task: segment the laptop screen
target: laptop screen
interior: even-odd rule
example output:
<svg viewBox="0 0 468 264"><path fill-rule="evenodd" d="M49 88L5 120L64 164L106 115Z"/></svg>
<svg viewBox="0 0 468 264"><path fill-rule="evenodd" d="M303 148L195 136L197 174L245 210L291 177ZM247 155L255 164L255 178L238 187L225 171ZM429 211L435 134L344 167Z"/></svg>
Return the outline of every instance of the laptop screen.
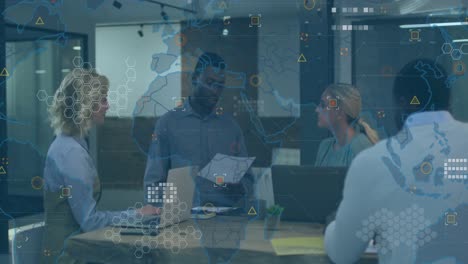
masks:
<svg viewBox="0 0 468 264"><path fill-rule="evenodd" d="M297 166L280 165L272 167L272 175L275 203L285 208L282 215L282 220L325 223L326 217L335 212L342 198L342 194L347 168L333 167Z"/></svg>

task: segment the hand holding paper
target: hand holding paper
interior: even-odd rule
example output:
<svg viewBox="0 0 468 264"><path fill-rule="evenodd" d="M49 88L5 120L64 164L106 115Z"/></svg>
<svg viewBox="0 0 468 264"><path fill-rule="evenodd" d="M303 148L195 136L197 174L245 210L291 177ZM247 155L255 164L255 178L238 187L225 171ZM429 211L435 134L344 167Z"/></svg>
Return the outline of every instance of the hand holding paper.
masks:
<svg viewBox="0 0 468 264"><path fill-rule="evenodd" d="M223 183L232 184L236 184L240 181L252 164L256 157L240 157L230 156L218 153L217 153L209 163L199 172L199 176L209 180L214 183L218 185L217 177L223 177Z"/></svg>

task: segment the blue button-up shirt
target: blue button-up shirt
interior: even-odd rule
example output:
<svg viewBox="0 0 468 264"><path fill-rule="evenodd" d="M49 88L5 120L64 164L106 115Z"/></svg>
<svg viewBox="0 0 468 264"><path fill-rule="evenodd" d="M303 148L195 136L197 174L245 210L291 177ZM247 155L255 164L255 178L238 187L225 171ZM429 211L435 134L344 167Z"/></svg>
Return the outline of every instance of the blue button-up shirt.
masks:
<svg viewBox="0 0 468 264"><path fill-rule="evenodd" d="M93 196L93 188L95 180L98 175L92 159L88 152L88 147L86 142L83 138L79 138L63 135L58 135L51 145L48 151L45 165L44 174L45 185L43 190L51 192L60 192L62 187L70 187L71 193L68 202L75 220L79 225L82 230L86 232L94 230L110 225L114 216L118 216L122 213L130 214L134 214L134 211L117 212L101 211L96 210L96 201Z"/></svg>
<svg viewBox="0 0 468 264"><path fill-rule="evenodd" d="M197 166L201 169L210 162L213 157L218 153L234 156L247 157L247 152L242 131L234 119L227 114L216 114L216 111L203 118L190 107L189 99L183 105L172 110L160 117L155 126L152 143L150 147L144 179L145 189L147 185L166 181L168 172L170 169L188 166ZM247 174L241 181L242 189L237 186L229 186L225 188L213 188L213 183L205 182L197 176L197 186L201 196L217 196L214 199L209 197L201 198L203 202L209 200L217 205L232 205L233 201L229 199L223 199L228 196L251 195L253 191L252 180Z"/></svg>

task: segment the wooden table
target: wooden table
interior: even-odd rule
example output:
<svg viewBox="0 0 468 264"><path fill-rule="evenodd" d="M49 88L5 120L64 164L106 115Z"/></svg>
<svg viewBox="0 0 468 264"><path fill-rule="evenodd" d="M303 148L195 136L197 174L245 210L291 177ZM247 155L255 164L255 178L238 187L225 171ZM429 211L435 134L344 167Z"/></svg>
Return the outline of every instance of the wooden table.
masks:
<svg viewBox="0 0 468 264"><path fill-rule="evenodd" d="M187 244L176 253L172 248L165 248L162 244L145 249L149 252L140 257L135 256L136 248L135 241L143 239L141 235L130 235L120 236L121 240L117 243L106 237L106 230L108 235L112 227L78 235L70 238L67 242L66 250L71 255L79 259L90 262L109 263L223 263L243 264L250 263L270 264L285 263L291 264L296 263L331 263L326 254L286 256L276 256L269 240L264 236L271 236L273 232L274 238L317 236L323 236L323 226L311 223L291 222L282 222L278 231L264 231L264 221L253 221L247 222L246 218L218 216L208 220L189 220L178 224L180 230L191 230L191 226L198 230L202 231L203 236L201 240L185 234ZM377 263L377 256L365 255L359 263ZM164 236L168 236L167 232L174 232L169 228L161 230L160 234L150 237L162 241ZM180 231L184 236L185 231Z"/></svg>

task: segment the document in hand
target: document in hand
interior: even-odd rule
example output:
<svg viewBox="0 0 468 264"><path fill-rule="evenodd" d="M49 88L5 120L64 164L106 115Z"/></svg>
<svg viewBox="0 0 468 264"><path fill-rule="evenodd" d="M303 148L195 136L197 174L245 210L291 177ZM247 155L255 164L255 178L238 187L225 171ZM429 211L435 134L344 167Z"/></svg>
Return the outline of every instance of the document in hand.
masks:
<svg viewBox="0 0 468 264"><path fill-rule="evenodd" d="M232 184L238 183L242 178L250 167L255 159L255 157L240 157L230 156L218 153L217 153L209 163L199 172L199 176L207 179L215 183L219 183L219 177L222 177L223 183Z"/></svg>

